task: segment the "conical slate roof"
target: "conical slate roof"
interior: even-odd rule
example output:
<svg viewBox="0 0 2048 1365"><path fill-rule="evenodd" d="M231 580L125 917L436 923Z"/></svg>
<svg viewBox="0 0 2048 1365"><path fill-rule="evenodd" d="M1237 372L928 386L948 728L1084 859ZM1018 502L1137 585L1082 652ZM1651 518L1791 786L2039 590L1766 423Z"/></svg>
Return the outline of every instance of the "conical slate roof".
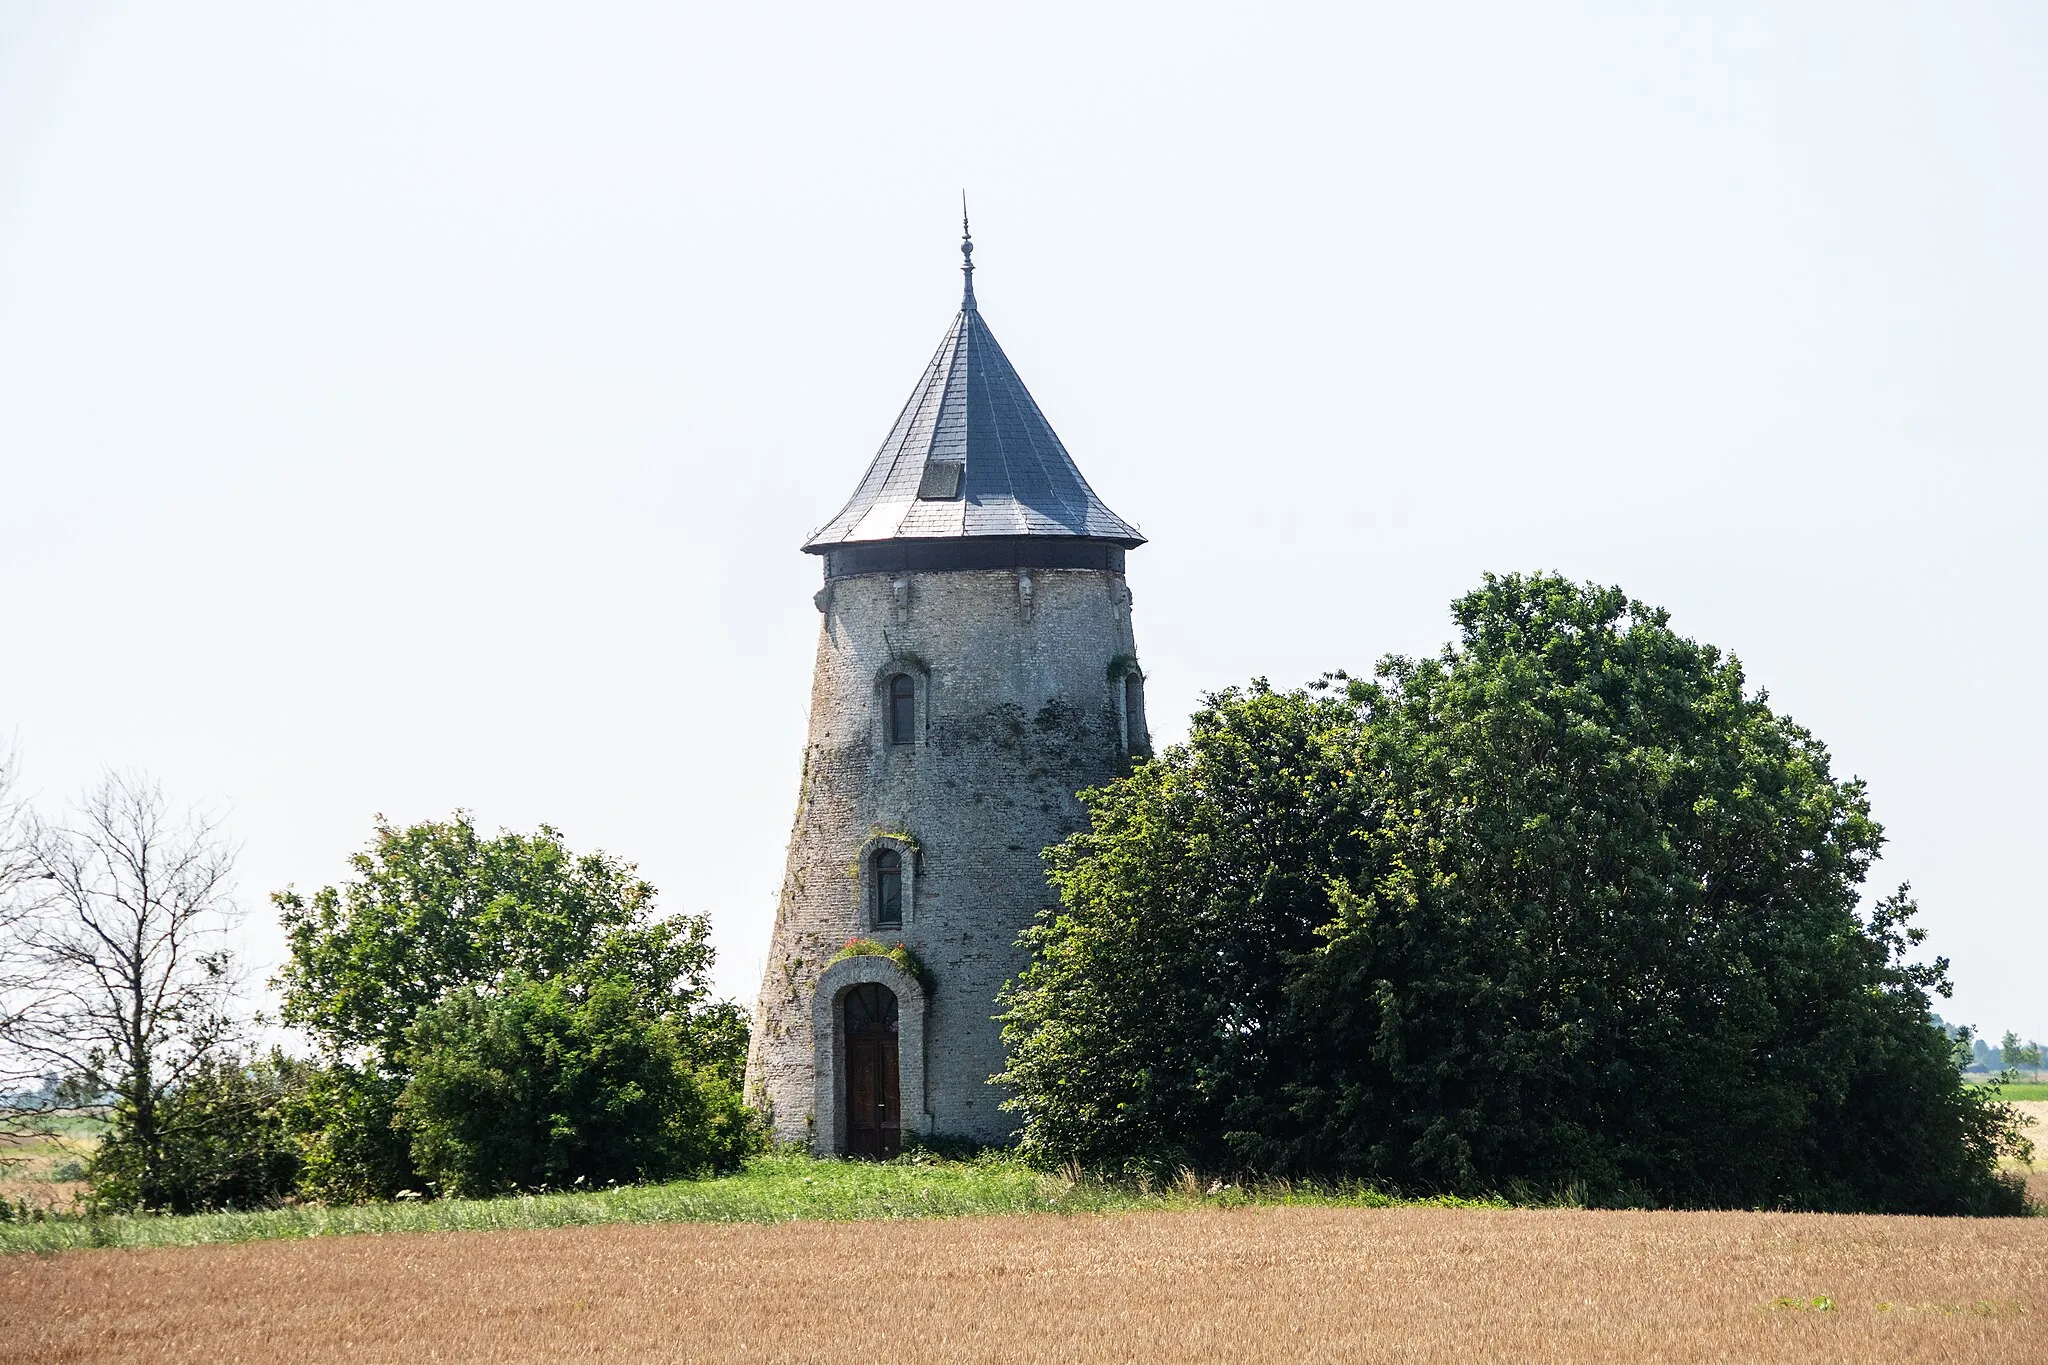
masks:
<svg viewBox="0 0 2048 1365"><path fill-rule="evenodd" d="M930 540L977 537L1059 537L1103 540L1129 548L1142 544L1145 538L1105 506L1088 485L978 312L973 290L972 241L962 241L967 281L963 306L850 501L803 546L806 552L821 554L843 545L892 540Z"/></svg>

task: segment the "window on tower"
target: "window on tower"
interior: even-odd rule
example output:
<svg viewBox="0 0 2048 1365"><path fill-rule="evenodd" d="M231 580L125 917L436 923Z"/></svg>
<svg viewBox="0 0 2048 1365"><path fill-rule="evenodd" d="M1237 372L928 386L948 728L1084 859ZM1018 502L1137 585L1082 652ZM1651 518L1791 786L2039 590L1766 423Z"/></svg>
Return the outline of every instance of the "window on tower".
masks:
<svg viewBox="0 0 2048 1365"><path fill-rule="evenodd" d="M959 498L964 464L959 461L934 461L926 465L922 475L918 494L919 500L953 500Z"/></svg>
<svg viewBox="0 0 2048 1365"><path fill-rule="evenodd" d="M873 924L876 929L901 929L903 920L902 895L902 856L897 850L886 848L877 851L872 857L873 901Z"/></svg>
<svg viewBox="0 0 2048 1365"><path fill-rule="evenodd" d="M915 742L916 709L915 702L915 682L908 674L897 674L890 679L888 693L888 718L889 742L893 745L909 745Z"/></svg>

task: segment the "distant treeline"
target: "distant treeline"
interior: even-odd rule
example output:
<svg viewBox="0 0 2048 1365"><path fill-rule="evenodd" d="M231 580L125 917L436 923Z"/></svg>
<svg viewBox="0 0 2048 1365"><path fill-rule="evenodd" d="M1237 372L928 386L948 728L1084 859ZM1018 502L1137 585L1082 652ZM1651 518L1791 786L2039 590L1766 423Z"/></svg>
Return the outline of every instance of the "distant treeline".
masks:
<svg viewBox="0 0 2048 1365"><path fill-rule="evenodd" d="M1992 1046L1968 1027L1949 1025L1937 1014L1932 1021L1968 1052L1970 1058L1965 1069L1974 1073L1990 1073L2008 1069L2020 1071L2037 1071L2043 1066L2043 1045L2037 1041L2023 1041L2013 1031L2006 1031L1998 1046Z"/></svg>

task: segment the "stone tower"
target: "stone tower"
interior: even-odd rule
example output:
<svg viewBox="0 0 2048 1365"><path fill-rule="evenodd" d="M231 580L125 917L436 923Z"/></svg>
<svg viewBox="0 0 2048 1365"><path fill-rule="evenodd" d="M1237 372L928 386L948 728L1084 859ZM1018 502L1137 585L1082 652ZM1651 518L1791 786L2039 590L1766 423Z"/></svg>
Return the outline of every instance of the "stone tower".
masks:
<svg viewBox="0 0 2048 1365"><path fill-rule="evenodd" d="M1004 1067L996 994L1025 964L1015 939L1052 896L1039 854L1085 821L1076 792L1114 777L1149 746L1124 573L1126 553L1144 539L1095 496L983 321L974 298L972 244L963 221L963 306L849 502L802 548L823 559L822 616L798 804L748 1064L748 1097L770 1114L776 1136L826 1154L889 1155L906 1135L1002 1140L1016 1127L989 1078Z"/></svg>

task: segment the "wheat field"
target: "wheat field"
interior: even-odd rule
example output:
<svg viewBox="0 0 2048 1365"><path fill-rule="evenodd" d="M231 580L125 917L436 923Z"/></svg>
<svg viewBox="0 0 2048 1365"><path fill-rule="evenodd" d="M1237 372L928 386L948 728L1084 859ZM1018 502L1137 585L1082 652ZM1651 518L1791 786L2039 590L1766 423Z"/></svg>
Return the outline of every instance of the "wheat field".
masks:
<svg viewBox="0 0 2048 1365"><path fill-rule="evenodd" d="M921 1221L588 1227L540 1231L341 1237L194 1248L76 1252L0 1259L0 1362L397 1361L1401 1361L2048 1362L2048 1219L1978 1220L1721 1213L1267 1207L1105 1215L1042 1215Z"/></svg>

